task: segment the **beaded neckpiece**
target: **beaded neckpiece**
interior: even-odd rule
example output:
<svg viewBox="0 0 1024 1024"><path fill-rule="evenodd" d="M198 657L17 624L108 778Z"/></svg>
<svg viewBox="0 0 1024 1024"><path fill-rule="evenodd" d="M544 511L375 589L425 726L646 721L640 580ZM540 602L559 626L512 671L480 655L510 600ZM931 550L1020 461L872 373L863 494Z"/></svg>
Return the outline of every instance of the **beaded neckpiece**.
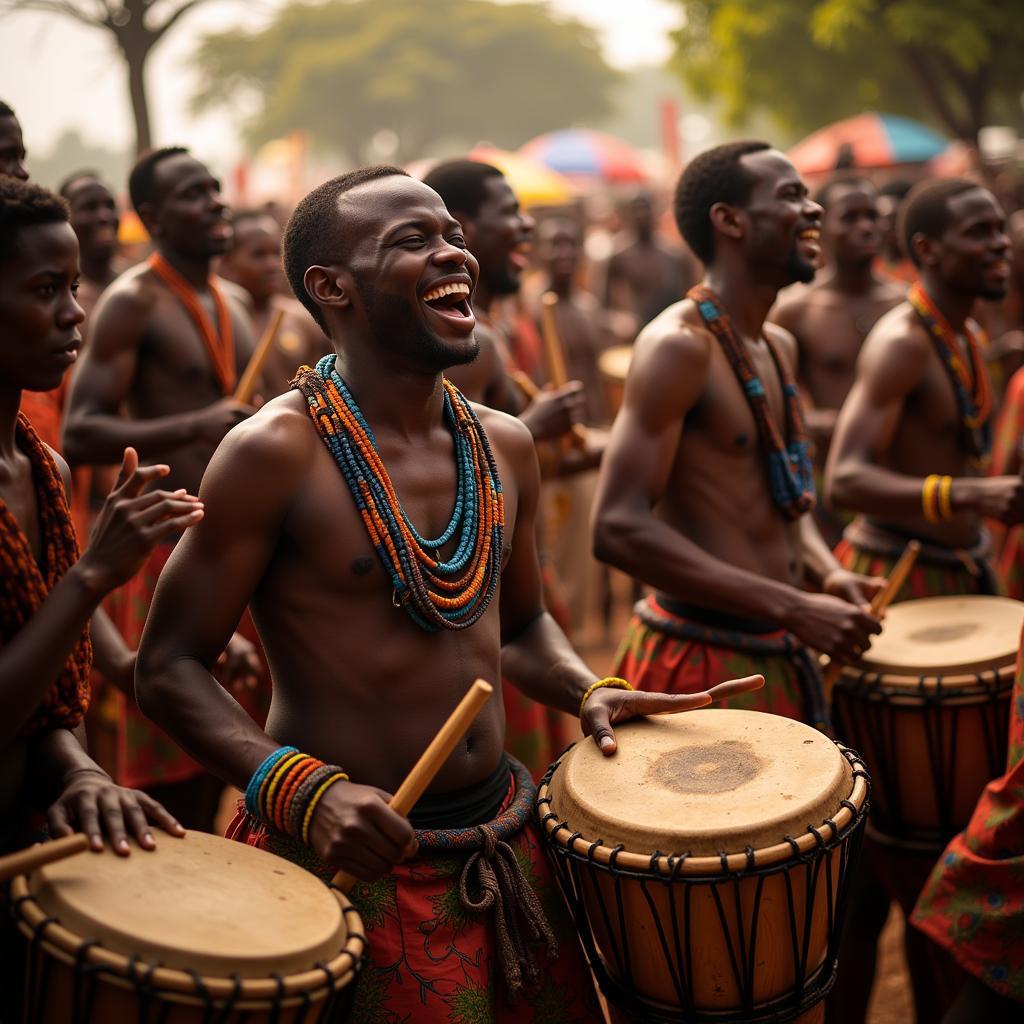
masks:
<svg viewBox="0 0 1024 1024"><path fill-rule="evenodd" d="M973 458L982 464L988 461L992 446L992 394L990 380L981 353L981 333L966 321L964 327L971 366L966 365L952 327L918 281L913 284L908 293L908 300L926 328L953 384L964 435Z"/></svg>
<svg viewBox="0 0 1024 1024"><path fill-rule="evenodd" d="M291 384L305 395L315 427L341 470L368 534L393 586L393 604L404 609L419 627L429 632L469 628L484 614L495 592L499 578L504 524L504 501L498 472L485 432L466 398L449 382L444 380L444 419L452 434L457 468L457 486L454 510L445 531L434 540L421 537L403 509L379 453L372 431L335 366L335 355L327 355L314 368L303 366ZM438 557L439 549L457 537L456 551L445 561Z"/></svg>
<svg viewBox="0 0 1024 1024"><path fill-rule="evenodd" d="M785 399L788 446L783 440L769 412L764 386L756 373L748 354L714 293L705 285L697 285L686 296L694 302L705 324L719 342L742 388L756 423L761 449L765 456L771 495L786 519L795 520L813 507L815 498L811 459L796 384L771 340L763 335L780 378Z"/></svg>

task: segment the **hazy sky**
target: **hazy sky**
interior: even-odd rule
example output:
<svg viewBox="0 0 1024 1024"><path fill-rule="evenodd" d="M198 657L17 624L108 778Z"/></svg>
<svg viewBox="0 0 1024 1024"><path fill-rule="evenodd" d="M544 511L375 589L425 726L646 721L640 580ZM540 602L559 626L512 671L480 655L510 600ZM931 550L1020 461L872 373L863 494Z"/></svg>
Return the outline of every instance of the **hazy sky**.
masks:
<svg viewBox="0 0 1024 1024"><path fill-rule="evenodd" d="M57 15L25 12L0 18L0 96L16 110L22 123L28 149L46 153L65 129L75 126L87 141L118 149L130 145L132 130L123 66L104 32L91 30ZM237 154L238 142L229 119L221 112L193 119L186 111L194 77L187 63L196 39L207 32L243 24L249 29L260 26L284 0L217 0L185 17L157 50L149 65L148 76L155 140L159 144L187 143L210 157L228 158ZM669 55L668 31L679 23L680 6L667 0L548 0L552 9L595 26L610 62L622 68L664 60ZM431 0L422 0L425 11Z"/></svg>

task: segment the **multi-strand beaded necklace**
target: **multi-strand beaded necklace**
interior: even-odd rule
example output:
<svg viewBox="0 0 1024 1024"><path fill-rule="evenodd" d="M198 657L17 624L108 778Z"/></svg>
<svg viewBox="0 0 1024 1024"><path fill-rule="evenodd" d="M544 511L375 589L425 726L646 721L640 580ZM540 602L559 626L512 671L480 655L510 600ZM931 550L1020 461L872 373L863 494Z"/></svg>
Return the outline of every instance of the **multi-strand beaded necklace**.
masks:
<svg viewBox="0 0 1024 1024"><path fill-rule="evenodd" d="M981 352L981 338L969 321L963 325L971 367L965 363L955 332L923 287L920 282L914 282L908 293L908 300L926 328L953 384L964 435L973 458L980 464L987 464L992 448L992 411L993 405L991 385Z"/></svg>
<svg viewBox="0 0 1024 1024"><path fill-rule="evenodd" d="M760 445L765 457L770 489L774 502L787 519L794 521L814 506L815 492L809 448L796 384L770 339L762 334L781 380L785 403L787 441L784 441L769 412L765 390L749 356L716 295L705 285L697 285L686 296L694 302L703 321L719 342L742 388L756 423Z"/></svg>
<svg viewBox="0 0 1024 1024"><path fill-rule="evenodd" d="M416 624L428 632L469 628L484 614L495 592L500 575L505 503L498 472L486 435L470 404L450 382L444 380L444 420L452 433L457 471L457 486L454 510L445 531L435 539L423 539L406 515L379 454L372 430L335 367L335 355L327 355L314 368L302 367L292 384L306 397L312 419L327 449L337 462L375 549L392 583L394 604L404 609ZM441 560L438 550L457 537L456 548L449 559Z"/></svg>

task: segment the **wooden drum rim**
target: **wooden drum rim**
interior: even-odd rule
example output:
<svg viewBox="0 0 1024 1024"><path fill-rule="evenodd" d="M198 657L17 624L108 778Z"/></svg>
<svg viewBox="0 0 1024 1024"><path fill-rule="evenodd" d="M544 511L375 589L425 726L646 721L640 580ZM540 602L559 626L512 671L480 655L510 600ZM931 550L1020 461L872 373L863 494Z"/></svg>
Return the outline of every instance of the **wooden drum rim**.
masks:
<svg viewBox="0 0 1024 1024"><path fill-rule="evenodd" d="M347 936L343 949L323 966L283 976L280 983L274 977L238 979L199 976L198 980L186 971L158 966L150 970L149 961L137 960L100 945L90 945L81 959L114 975L110 980L127 986L142 979L161 994L170 993L202 999L204 995L214 999L233 998L242 1001L269 1001L281 997L295 997L314 994L325 988L336 991L353 978L365 952L366 936L359 914L344 894L332 887L328 890L338 903L345 921ZM73 966L87 940L51 919L46 925L47 916L29 890L28 876L20 875L11 881L11 899L20 929L30 940L39 928L39 945L58 959ZM332 981L328 987L325 969Z"/></svg>
<svg viewBox="0 0 1024 1024"><path fill-rule="evenodd" d="M911 701L940 699L953 701L959 698L983 698L1003 695L1012 690L1016 673L1016 660L1006 664L981 671L948 676L931 673L923 673L917 676L876 670L861 664L843 665L837 685L846 692L873 689L887 696Z"/></svg>
<svg viewBox="0 0 1024 1024"><path fill-rule="evenodd" d="M623 386L628 375L628 370L632 357L633 345L613 345L598 354L597 363L599 376L606 382ZM615 365L620 359L626 362L625 372L620 375L618 371L620 367ZM626 353L630 356L627 360L623 358ZM605 357L611 352L611 357Z"/></svg>
<svg viewBox="0 0 1024 1024"><path fill-rule="evenodd" d="M793 839L755 850L749 855L745 852L716 856L685 857L681 854L661 854L654 860L654 853L646 855L607 846L600 840L591 840L578 836L568 841L573 832L569 824L559 820L551 809L550 780L562 759L557 760L539 785L536 803L546 835L555 843L568 851L600 865L660 877L724 876L748 870L774 866L810 853L843 836L864 811L869 788L865 762L844 744L836 743L837 748L848 760L853 776L853 788L834 815L817 826L811 826ZM656 863L657 871L651 869Z"/></svg>

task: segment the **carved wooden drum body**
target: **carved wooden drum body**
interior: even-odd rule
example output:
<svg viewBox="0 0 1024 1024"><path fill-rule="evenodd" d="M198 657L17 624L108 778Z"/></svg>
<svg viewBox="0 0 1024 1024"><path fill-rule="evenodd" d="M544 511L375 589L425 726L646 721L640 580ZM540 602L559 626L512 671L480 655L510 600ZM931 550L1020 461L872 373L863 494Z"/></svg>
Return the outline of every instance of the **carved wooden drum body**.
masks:
<svg viewBox="0 0 1024 1024"><path fill-rule="evenodd" d="M632 357L633 347L628 345L611 347L598 354L598 369L604 383L609 412L613 419L622 405L625 383Z"/></svg>
<svg viewBox="0 0 1024 1024"><path fill-rule="evenodd" d="M269 853L218 837L193 831L181 840L159 835L156 852L134 849L130 857L86 853L48 865L12 882L11 897L19 927L28 940L24 1020L36 1024L112 1024L116 1022L179 1024L206 1021L255 1024L331 1021L339 1008L341 990L353 983L366 945L360 918L345 897L300 868Z"/></svg>
<svg viewBox="0 0 1024 1024"><path fill-rule="evenodd" d="M798 722L757 712L715 709L626 723L616 728L619 751L607 759L589 739L578 744L553 765L538 791L538 809L560 883L574 914L586 952L609 1004L631 1020L703 1022L820 1021L834 976L840 924L853 862L862 832L869 783L861 761L821 733Z"/></svg>
<svg viewBox="0 0 1024 1024"><path fill-rule="evenodd" d="M918 599L894 605L887 610L883 630L858 664L844 668L833 695L833 717L837 736L861 753L871 768L874 783L871 822L872 833L910 847L938 850L967 823L985 784L1005 770L1009 706L1024 609L1024 603L1004 598L971 595Z"/></svg>

